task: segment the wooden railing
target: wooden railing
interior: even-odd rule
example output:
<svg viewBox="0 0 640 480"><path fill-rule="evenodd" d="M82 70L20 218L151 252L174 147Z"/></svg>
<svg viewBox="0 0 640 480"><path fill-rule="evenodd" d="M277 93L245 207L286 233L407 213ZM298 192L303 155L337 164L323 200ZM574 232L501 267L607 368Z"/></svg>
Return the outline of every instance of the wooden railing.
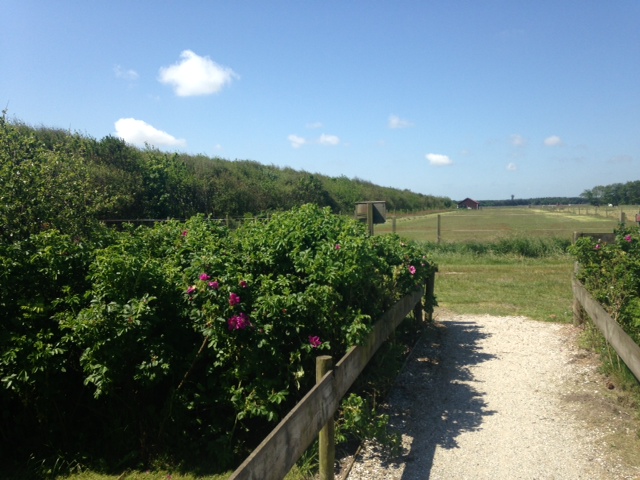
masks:
<svg viewBox="0 0 640 480"><path fill-rule="evenodd" d="M573 314L574 320L574 324L580 324L584 322L584 314L585 312L601 332L607 341L615 350L620 357L638 380L640 380L640 347L634 341L590 294L578 280L574 276L572 283L574 298Z"/></svg>
<svg viewBox="0 0 640 480"><path fill-rule="evenodd" d="M580 266L576 262L572 282L572 286L574 298L573 307L573 321L576 326L585 322L584 314L588 315L607 341L613 348L638 380L640 380L640 347L635 342L591 295L576 277ZM574 242L581 237L587 236L603 242L615 242L615 233L608 232L602 233L584 233L574 232ZM625 220L623 215L620 220Z"/></svg>
<svg viewBox="0 0 640 480"><path fill-rule="evenodd" d="M409 313L413 310L422 317L421 298L426 295L427 305L433 305L434 273L425 287L421 288L406 296L397 303L378 320L363 345L352 347L336 365L333 369L329 370L236 470L229 479L234 480L282 480L326 425L332 421L341 399L346 393L378 349ZM431 312L427 310L427 319L431 321Z"/></svg>

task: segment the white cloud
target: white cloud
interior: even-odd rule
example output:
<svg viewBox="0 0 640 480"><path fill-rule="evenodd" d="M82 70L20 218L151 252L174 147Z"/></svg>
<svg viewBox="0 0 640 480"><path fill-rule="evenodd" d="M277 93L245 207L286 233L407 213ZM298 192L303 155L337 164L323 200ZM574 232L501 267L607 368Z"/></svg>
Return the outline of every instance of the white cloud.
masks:
<svg viewBox="0 0 640 480"><path fill-rule="evenodd" d="M162 67L159 71L159 81L162 83L172 85L177 96L186 96L207 95L219 92L224 86L231 83L234 78L240 78L232 69L216 63L208 57L203 57L199 56L190 50L184 50L180 56L181 60L177 63L168 67Z"/></svg>
<svg viewBox="0 0 640 480"><path fill-rule="evenodd" d="M114 68L114 72L116 77L122 79L133 81L138 79L139 75L135 70L131 69L127 70L123 69L120 65L116 65Z"/></svg>
<svg viewBox="0 0 640 480"><path fill-rule="evenodd" d="M185 146L187 142L183 139L177 139L173 136L163 131L159 130L143 121L132 118L121 118L115 122L116 135L123 139L127 142L136 145L143 146L147 143L156 147L165 146Z"/></svg>
<svg viewBox="0 0 640 480"><path fill-rule="evenodd" d="M447 166L452 164L454 162L446 155L430 153L425 155L430 164L434 166Z"/></svg>
<svg viewBox="0 0 640 480"><path fill-rule="evenodd" d="M544 141L544 145L551 147L558 146L562 145L563 142L559 136L554 135L547 137Z"/></svg>
<svg viewBox="0 0 640 480"><path fill-rule="evenodd" d="M522 147L526 145L526 139L522 136L518 134L514 134L512 135L511 136L511 144L516 147Z"/></svg>
<svg viewBox="0 0 640 480"><path fill-rule="evenodd" d="M392 129L396 129L405 128L412 126L413 124L407 120L403 119L396 115L390 115L388 122L388 127Z"/></svg>
<svg viewBox="0 0 640 480"><path fill-rule="evenodd" d="M316 140L311 140L311 141L299 136L292 134L287 137L293 148L299 148L304 145L309 144L317 144L327 146L335 146L341 143L339 136L323 134Z"/></svg>
<svg viewBox="0 0 640 480"><path fill-rule="evenodd" d="M292 134L287 137L290 142L292 147L295 148L299 148L303 145L307 143L305 139L296 135Z"/></svg>
<svg viewBox="0 0 640 480"><path fill-rule="evenodd" d="M339 144L340 140L338 136L332 135L323 134L318 138L318 143L322 145L334 146Z"/></svg>
<svg viewBox="0 0 640 480"><path fill-rule="evenodd" d="M517 167L515 163L511 162L506 167L507 170L510 171L516 171L517 169Z"/></svg>

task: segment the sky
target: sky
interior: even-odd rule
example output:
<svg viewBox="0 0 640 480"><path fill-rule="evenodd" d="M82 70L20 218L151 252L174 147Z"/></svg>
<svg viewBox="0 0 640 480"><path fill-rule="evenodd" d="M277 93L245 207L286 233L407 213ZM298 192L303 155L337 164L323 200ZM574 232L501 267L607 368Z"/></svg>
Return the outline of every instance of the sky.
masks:
<svg viewBox="0 0 640 480"><path fill-rule="evenodd" d="M278 1L62 0L56 1L0 0L0 106L10 118L32 125L60 128L98 138L117 135L131 144L232 160L246 160L336 177L360 178L380 185L459 200L469 197L477 200L577 196L594 186L640 180L640 0L448 0L314 0Z"/></svg>

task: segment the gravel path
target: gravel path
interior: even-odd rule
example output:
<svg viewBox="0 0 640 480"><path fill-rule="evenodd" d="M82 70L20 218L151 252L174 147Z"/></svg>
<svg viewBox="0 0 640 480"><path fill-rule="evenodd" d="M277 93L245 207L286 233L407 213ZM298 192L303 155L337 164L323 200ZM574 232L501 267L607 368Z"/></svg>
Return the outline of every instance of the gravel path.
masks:
<svg viewBox="0 0 640 480"><path fill-rule="evenodd" d="M623 428L629 418L615 408L606 410L609 400L602 401L607 391L596 371L595 362L584 362L586 354L576 347L576 330L573 326L538 322L519 317L470 316L448 315L439 322L436 334L419 342L391 394L388 407L393 426L402 434L404 453L393 461L386 462L381 459L374 445L365 445L349 473L348 480L371 479L444 479L448 480L509 479L640 479L640 468L626 464L612 452L610 438L614 429ZM597 422L584 420L581 415L585 408L593 409L590 418L601 418ZM611 421L601 417L611 414Z"/></svg>

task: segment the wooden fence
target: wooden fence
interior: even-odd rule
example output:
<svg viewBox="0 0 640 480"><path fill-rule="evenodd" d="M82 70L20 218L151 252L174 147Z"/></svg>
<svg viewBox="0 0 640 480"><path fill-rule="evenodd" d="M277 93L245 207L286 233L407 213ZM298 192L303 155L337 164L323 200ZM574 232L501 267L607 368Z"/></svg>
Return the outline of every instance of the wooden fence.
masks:
<svg viewBox="0 0 640 480"><path fill-rule="evenodd" d="M331 422L342 398L366 366L377 350L388 338L407 315L413 310L422 317L421 298L426 295L427 305L432 305L435 274L433 274L425 287L421 288L406 296L397 303L378 320L363 345L352 347L336 365L320 378L318 382L235 471L229 479L234 480L282 480L325 426ZM333 469L331 464L331 474L326 478L333 478ZM427 317L431 321L431 314L428 310Z"/></svg>
<svg viewBox="0 0 640 480"><path fill-rule="evenodd" d="M584 317L583 312L587 314L602 333L605 338L632 372L637 379L640 380L640 347L623 330L619 325L590 294L578 280L574 276L572 283L574 298L574 303L573 312L575 324L580 324L584 322Z"/></svg>
<svg viewBox="0 0 640 480"><path fill-rule="evenodd" d="M576 325L584 323L585 312L601 332L607 341L613 348L638 380L640 380L640 347L624 331L620 326L591 295L577 279L576 275L580 265L576 263L572 283L574 299L573 306L573 320ZM615 234L610 232L602 233L586 233L574 232L574 242L579 238L587 236L603 242L615 242Z"/></svg>

